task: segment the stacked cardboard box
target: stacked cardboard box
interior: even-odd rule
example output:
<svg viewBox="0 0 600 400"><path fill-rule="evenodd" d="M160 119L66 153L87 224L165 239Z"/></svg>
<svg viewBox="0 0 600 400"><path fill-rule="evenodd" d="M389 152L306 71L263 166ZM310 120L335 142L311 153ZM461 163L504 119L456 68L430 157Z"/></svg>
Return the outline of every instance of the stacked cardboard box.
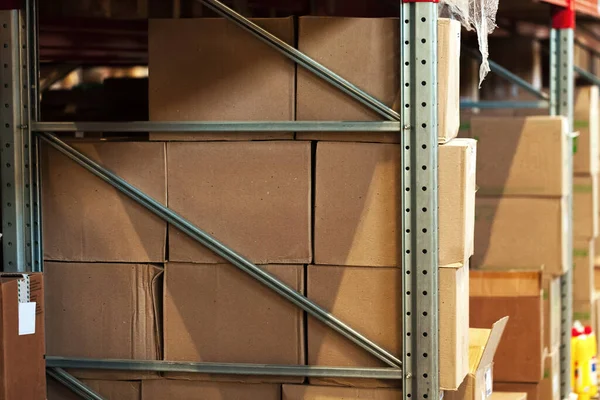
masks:
<svg viewBox="0 0 600 400"><path fill-rule="evenodd" d="M577 136L574 140L574 167L573 194L574 209L573 274L573 317L586 325L595 326L594 300L595 296L594 279L595 243L598 233L599 204L598 195L598 174L600 170L600 136L599 105L598 101L599 93L597 86L579 88L577 92L574 114L574 125Z"/></svg>
<svg viewBox="0 0 600 400"><path fill-rule="evenodd" d="M161 359L160 305L160 290L165 259L167 227L166 223L50 147L43 147L42 152L42 174L46 303L47 352L51 356L148 360ZM166 164L164 143L86 143L74 145L77 149L116 173L160 202L166 205ZM156 378L158 374L139 372L91 371L70 371L80 378L122 380Z"/></svg>
<svg viewBox="0 0 600 400"><path fill-rule="evenodd" d="M241 254L296 291L308 297L394 354L401 354L401 325L393 323L401 313L400 216L407 211L398 206L402 150L397 134L299 135L294 142L293 133L239 134L172 134L150 134L151 143L78 144L79 149ZM349 366L383 366L378 361L227 262L123 196L52 149L44 149L44 222L47 262L49 355L76 357L294 365ZM150 118L154 121L188 120L193 121L228 120L282 121L303 120L375 120L379 117L293 65L290 61L240 29L220 19L150 21ZM440 134L439 161L440 352L441 384L444 389L457 389L468 373L468 259L473 253L476 144L473 139L454 139L458 129L458 63L460 26L457 21L439 20ZM300 18L298 48L390 105L399 109L399 21L395 19ZM72 371L101 392L131 398L155 399L190 398L280 399L282 384L300 384L304 378L280 377L214 376L178 373L167 374L84 371ZM397 382L314 379L310 382L324 387L284 385L284 398L313 399L322 390L359 397L362 392L383 398L398 394ZM293 19L256 19L256 23L290 43L295 43ZM65 332L81 332L75 340Z"/></svg>
<svg viewBox="0 0 600 400"><path fill-rule="evenodd" d="M530 117L479 117L471 119L470 135L478 139L478 162L477 169L479 190L476 201L475 250L472 266L480 271L471 271L471 319L473 327L486 326L507 314L510 318L495 364L494 380L500 384L527 384L536 385L545 390L549 399L556 399L559 393L553 383L558 375L557 369L548 370L549 378L545 378L545 365L549 363L548 356L557 353L560 342L560 277L568 268L568 240L566 226L568 220L567 195L569 191L569 171L566 167L566 161L571 150L566 120L561 117L534 116ZM525 390L517 389L504 391L521 392Z"/></svg>

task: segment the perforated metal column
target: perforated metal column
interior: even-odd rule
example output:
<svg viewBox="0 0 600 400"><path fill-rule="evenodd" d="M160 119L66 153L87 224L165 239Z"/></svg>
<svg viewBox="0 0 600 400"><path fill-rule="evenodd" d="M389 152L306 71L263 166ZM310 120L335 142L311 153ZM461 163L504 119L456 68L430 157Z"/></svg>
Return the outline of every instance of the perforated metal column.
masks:
<svg viewBox="0 0 600 400"><path fill-rule="evenodd" d="M32 256L32 248L37 244L31 239L34 226L31 222L31 178L30 157L31 153L29 123L29 80L27 34L27 25L24 13L17 10L0 11L0 57L2 64L0 71L0 166L3 230L3 266L5 271L31 271L35 263Z"/></svg>
<svg viewBox="0 0 600 400"><path fill-rule="evenodd" d="M437 4L432 2L409 2L402 4L401 27L401 82L403 90L403 105L402 116L404 153L402 158L404 204L403 233L403 287L404 291L403 314L403 399L439 399L438 306L438 232L437 135L438 131L437 112Z"/></svg>
<svg viewBox="0 0 600 400"><path fill-rule="evenodd" d="M570 131L573 130L574 77L573 68L573 28L556 28L551 30L550 54L551 70L551 83L550 110L553 115L562 115L567 117ZM567 250L568 272L561 278L561 340L560 355L561 377L561 399L567 398L571 392L571 351L572 303L572 270L573 266L572 257L572 230L573 212L572 189L568 198L568 216L567 220L568 238ZM567 167L571 172L567 174L572 179L573 164L572 151L570 155ZM569 138L569 148L572 148L572 139ZM568 187L573 187L571 181Z"/></svg>

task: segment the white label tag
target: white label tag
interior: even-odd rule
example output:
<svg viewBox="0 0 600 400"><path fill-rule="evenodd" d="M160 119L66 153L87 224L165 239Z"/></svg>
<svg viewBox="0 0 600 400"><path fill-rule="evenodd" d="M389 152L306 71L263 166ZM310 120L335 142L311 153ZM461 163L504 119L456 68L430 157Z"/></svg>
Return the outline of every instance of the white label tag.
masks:
<svg viewBox="0 0 600 400"><path fill-rule="evenodd" d="M493 387L492 377L492 373L490 368L487 368L484 374L485 388L485 397L486 399L492 395Z"/></svg>
<svg viewBox="0 0 600 400"><path fill-rule="evenodd" d="M35 334L36 316L36 302L28 302L26 303L19 303L18 314L18 323L19 335L28 335Z"/></svg>

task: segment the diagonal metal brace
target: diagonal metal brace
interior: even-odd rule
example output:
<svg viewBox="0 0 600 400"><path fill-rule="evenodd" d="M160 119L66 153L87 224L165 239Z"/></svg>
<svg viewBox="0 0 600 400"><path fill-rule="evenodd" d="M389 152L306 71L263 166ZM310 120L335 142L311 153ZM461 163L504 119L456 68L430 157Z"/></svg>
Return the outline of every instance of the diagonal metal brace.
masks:
<svg viewBox="0 0 600 400"><path fill-rule="evenodd" d="M490 66L490 70L496 74L509 81L514 83L528 92L533 95L542 100L549 100L549 95L545 93L540 91L528 82L514 74L504 67L491 60L488 60ZM471 48L465 47L466 52L472 57L480 61L481 61L481 54L477 51Z"/></svg>
<svg viewBox="0 0 600 400"><path fill-rule="evenodd" d="M77 379L70 374L65 371L61 368L47 368L46 373L57 381L62 384L85 400L106 400L105 398L96 393L87 386Z"/></svg>
<svg viewBox="0 0 600 400"><path fill-rule="evenodd" d="M39 137L63 154L151 211L218 255L248 274L283 297L291 302L387 364L393 367L400 367L402 364L401 360L362 335L301 294L292 289L239 254L235 252L170 209L141 191L61 140L54 135L47 133L38 133Z"/></svg>
<svg viewBox="0 0 600 400"><path fill-rule="evenodd" d="M600 77L597 76L592 73L581 68L575 65L574 66L574 72L578 74L579 74L579 76L587 80L594 85L599 86L600 86Z"/></svg>
<svg viewBox="0 0 600 400"><path fill-rule="evenodd" d="M372 96L366 93L347 80L343 78L324 66L270 33L217 0L198 0L218 14L233 22L267 44L309 71L370 108L387 119L394 121L400 121L401 117L399 113L394 110Z"/></svg>

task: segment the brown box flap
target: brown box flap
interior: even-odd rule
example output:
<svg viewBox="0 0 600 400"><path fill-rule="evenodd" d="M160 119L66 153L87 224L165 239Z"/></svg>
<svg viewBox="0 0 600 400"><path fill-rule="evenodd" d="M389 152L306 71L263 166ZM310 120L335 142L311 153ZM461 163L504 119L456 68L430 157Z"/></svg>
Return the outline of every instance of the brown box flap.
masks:
<svg viewBox="0 0 600 400"><path fill-rule="evenodd" d="M491 364L501 339L509 317L507 316L494 323L491 329L470 329L469 334L473 341L470 347L477 348L481 350L478 364L476 369L471 371L473 372L477 369Z"/></svg>

